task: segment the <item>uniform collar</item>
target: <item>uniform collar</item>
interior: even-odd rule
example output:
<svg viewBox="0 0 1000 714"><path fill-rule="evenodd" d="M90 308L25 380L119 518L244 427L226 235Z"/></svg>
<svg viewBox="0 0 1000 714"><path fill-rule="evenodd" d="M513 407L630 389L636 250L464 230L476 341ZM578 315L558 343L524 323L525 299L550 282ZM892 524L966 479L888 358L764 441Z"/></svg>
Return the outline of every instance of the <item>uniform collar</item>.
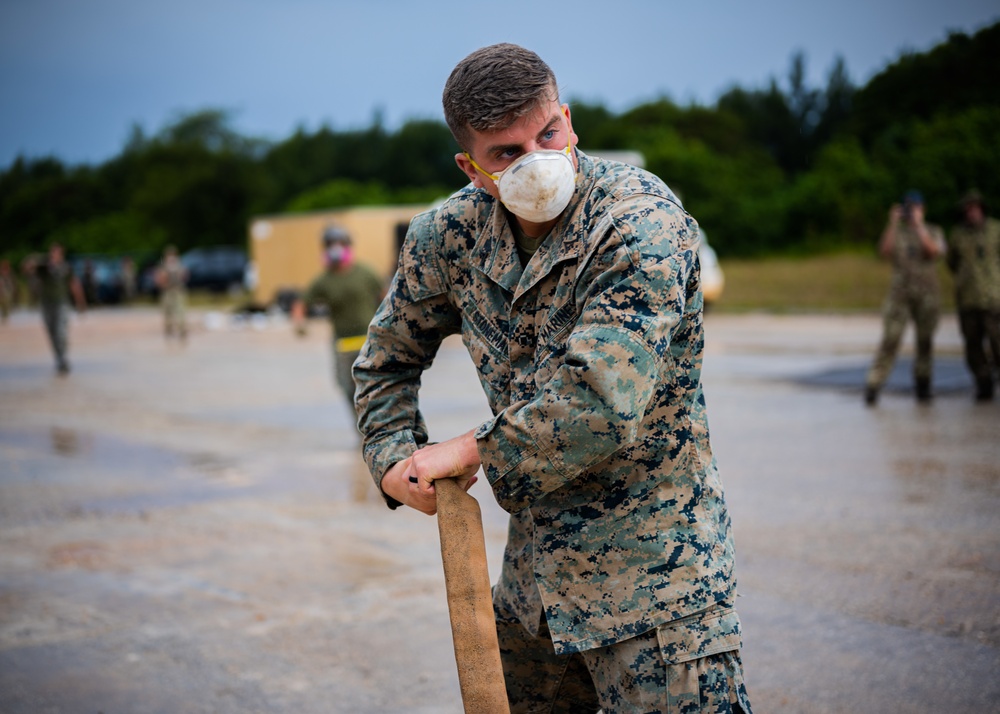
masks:
<svg viewBox="0 0 1000 714"><path fill-rule="evenodd" d="M561 262L577 258L580 250L579 232L585 228L586 218L584 208L593 178L594 168L592 160L581 152L577 151L580 176L572 199L560 218L527 265L523 267L517 252L515 239L501 204L487 195L491 205L491 213L472 252L473 263L494 282L511 292L516 299L547 275Z"/></svg>

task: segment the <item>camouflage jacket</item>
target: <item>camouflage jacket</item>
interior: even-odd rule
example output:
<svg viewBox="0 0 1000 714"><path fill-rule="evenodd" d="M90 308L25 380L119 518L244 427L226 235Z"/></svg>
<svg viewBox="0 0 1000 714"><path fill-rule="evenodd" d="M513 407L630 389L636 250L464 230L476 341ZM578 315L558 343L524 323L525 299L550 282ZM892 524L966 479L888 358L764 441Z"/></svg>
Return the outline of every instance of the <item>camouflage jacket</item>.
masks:
<svg viewBox="0 0 1000 714"><path fill-rule="evenodd" d="M976 228L963 224L953 229L950 237L948 264L955 276L956 300L959 309L979 309L1000 311L1000 221L988 217L982 226Z"/></svg>
<svg viewBox="0 0 1000 714"><path fill-rule="evenodd" d="M932 257L927 255L923 248L918 234L912 226L901 221L897 227L890 259L893 268L890 283L890 294L894 296L921 296L929 294L939 295L940 290L937 272L940 255ZM939 247L943 255L945 247L944 234L940 227L933 224L926 224L926 228L931 238Z"/></svg>
<svg viewBox="0 0 1000 714"><path fill-rule="evenodd" d="M513 611L528 630L536 633L543 611L557 652L579 651L617 642L719 603L732 602L735 588L730 520L711 448L700 377L703 346L702 298L699 283L698 226L659 178L633 167L580 155L580 176L572 202L528 264L522 268L504 210L484 191L466 187L436 209L413 218L392 286L369 329L368 340L354 367L365 456L377 484L386 470L428 440L416 400L420 376L447 334L461 333L495 416L476 430L483 470L500 505L511 514L504 564L493 595Z"/></svg>

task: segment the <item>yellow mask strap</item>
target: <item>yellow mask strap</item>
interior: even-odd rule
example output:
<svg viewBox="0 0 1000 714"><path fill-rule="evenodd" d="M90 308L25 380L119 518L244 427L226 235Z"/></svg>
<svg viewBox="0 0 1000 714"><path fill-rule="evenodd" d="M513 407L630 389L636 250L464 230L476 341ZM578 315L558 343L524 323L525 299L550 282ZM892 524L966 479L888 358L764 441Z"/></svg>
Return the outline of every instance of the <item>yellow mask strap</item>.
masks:
<svg viewBox="0 0 1000 714"><path fill-rule="evenodd" d="M480 172L495 182L499 180L500 173L494 174L486 171L479 166L471 156L468 152L463 152L475 168Z"/></svg>

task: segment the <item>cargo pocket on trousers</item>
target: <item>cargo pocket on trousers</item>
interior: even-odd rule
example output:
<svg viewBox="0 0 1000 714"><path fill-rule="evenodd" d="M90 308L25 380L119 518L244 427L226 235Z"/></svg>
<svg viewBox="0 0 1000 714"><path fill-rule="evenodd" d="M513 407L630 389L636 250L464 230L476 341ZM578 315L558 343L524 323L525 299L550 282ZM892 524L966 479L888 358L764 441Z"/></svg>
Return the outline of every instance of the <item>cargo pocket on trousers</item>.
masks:
<svg viewBox="0 0 1000 714"><path fill-rule="evenodd" d="M741 627L738 615L733 608L720 608L709 610L662 625L657 630L660 647L667 665L677 664L722 652L739 649L741 645Z"/></svg>
<svg viewBox="0 0 1000 714"><path fill-rule="evenodd" d="M713 609L660 626L656 632L667 672L667 712L682 711L751 712L745 687L739 650L741 645L741 627L738 615L731 607Z"/></svg>

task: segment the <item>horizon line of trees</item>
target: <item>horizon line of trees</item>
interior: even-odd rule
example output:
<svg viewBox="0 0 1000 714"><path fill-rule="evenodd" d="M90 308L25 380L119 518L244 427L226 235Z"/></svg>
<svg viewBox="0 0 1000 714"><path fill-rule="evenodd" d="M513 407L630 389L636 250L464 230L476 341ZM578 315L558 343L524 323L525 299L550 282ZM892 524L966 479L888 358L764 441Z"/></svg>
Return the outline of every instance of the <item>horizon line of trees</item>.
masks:
<svg viewBox="0 0 1000 714"><path fill-rule="evenodd" d="M1000 39L1000 22L970 35L956 33L928 52L903 54L861 88L853 86L842 58L834 61L823 89L807 86L805 54L795 54L783 83L773 78L764 89L731 88L711 106L680 106L665 97L615 115L600 104L568 99L582 149L641 151L647 167L678 192L721 256L748 256L873 247L890 205L907 189L917 188L925 194L929 219L947 226L956 221L955 203L966 190L976 186L989 200L1000 198ZM386 130L378 116L367 129L299 131L273 144L237 134L226 111L208 109L184 116L151 136L136 125L119 155L99 165L67 166L56 158L18 159L0 173L0 256L17 260L58 240L72 253L158 254L167 243L181 250L212 244L246 245L248 220L254 215L390 203L428 203L461 187L466 180L453 163L457 148L443 120L410 120L395 131Z"/></svg>

